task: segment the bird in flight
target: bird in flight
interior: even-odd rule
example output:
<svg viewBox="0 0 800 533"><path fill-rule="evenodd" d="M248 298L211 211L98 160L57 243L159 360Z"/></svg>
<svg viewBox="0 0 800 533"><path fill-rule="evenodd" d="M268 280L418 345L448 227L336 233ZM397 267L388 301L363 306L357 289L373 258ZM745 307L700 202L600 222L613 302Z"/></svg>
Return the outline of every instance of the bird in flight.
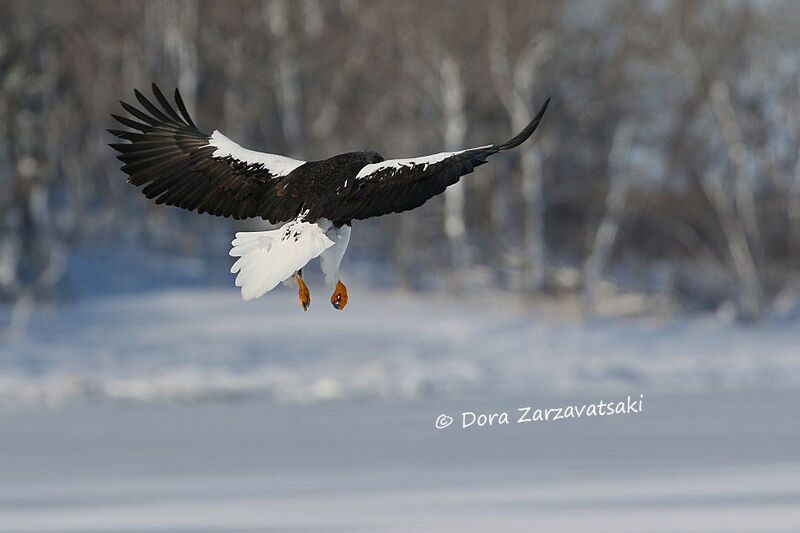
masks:
<svg viewBox="0 0 800 533"><path fill-rule="evenodd" d="M302 275L302 268L311 260L319 256L326 281L334 290L330 300L335 309L343 310L348 300L346 286L340 281L339 267L350 238L352 221L416 208L486 162L492 154L519 146L535 131L550 101L545 101L533 120L516 136L504 143L410 158L386 160L374 151L347 152L320 161L304 161L243 148L216 129L209 136L194 124L177 88L174 95L174 108L154 83L152 87L157 106L136 89L134 93L141 108L120 101L122 106L133 118L112 114L113 118L131 130L107 130L124 142L109 144L117 151L129 183L142 188L142 194L160 204L171 205L198 212L237 219L260 217L274 224L282 224L278 229L236 233L229 255L238 258L231 268L244 300L260 297L283 281L296 281L301 306L306 311L310 303L310 293Z"/></svg>

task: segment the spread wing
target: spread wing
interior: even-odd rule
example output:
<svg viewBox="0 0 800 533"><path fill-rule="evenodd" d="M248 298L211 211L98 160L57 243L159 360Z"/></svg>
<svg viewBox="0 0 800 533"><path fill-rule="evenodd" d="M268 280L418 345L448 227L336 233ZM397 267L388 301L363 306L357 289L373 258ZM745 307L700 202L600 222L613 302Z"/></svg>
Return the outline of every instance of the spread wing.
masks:
<svg viewBox="0 0 800 533"><path fill-rule="evenodd" d="M327 216L333 220L360 219L413 209L421 205L430 198L441 193L449 186L457 182L461 176L471 173L475 167L484 164L489 156L503 150L514 148L530 137L540 122L549 103L548 99L531 122L517 136L502 144L494 144L452 152L444 152L427 156L404 159L387 160L367 165L362 168L354 180L337 191L337 212Z"/></svg>
<svg viewBox="0 0 800 533"><path fill-rule="evenodd" d="M180 116L154 83L153 93L161 108L157 107L139 92L135 91L136 98L143 110L121 101L122 106L134 119L112 114L117 121L135 131L108 130L113 134L126 142L110 144L118 153L129 182L142 188L143 194L161 204L173 205L198 212L239 219L259 216L274 223L294 219L300 209L300 201L282 194L290 173L306 162L278 155L258 152L243 148L216 130L209 136L198 129L190 118L179 92L175 90L175 100Z"/></svg>

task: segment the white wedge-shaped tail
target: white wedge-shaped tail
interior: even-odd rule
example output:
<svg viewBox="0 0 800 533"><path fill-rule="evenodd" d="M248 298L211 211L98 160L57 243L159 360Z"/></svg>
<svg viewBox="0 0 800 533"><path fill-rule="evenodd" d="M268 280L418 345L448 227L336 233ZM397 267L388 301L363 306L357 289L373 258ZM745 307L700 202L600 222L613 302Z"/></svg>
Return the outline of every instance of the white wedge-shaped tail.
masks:
<svg viewBox="0 0 800 533"><path fill-rule="evenodd" d="M255 232L240 232L235 234L230 255L239 258L231 268L231 273L238 273L235 284L241 288L242 299L248 300L262 296L307 264L310 260L318 256L335 243L325 233L330 227L330 222L311 223L296 219L275 230Z"/></svg>

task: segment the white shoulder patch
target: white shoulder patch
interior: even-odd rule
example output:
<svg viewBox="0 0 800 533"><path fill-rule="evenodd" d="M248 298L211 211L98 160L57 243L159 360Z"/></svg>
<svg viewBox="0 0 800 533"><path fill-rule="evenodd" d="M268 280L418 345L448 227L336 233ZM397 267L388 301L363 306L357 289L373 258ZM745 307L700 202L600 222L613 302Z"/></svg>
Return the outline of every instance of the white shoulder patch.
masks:
<svg viewBox="0 0 800 533"><path fill-rule="evenodd" d="M492 145L486 145L479 147L450 152L442 152L426 156L421 156L410 158L386 160L378 163L369 164L362 168L357 175L355 179L363 179L380 170L388 168L397 168L421 166L423 171L428 166L432 164L438 163L452 156L466 152L470 150L487 148Z"/></svg>
<svg viewBox="0 0 800 533"><path fill-rule="evenodd" d="M255 151L244 148L228 138L216 129L214 131L208 141L209 146L213 146L217 149L212 153L211 157L216 158L222 158L231 157L248 165L253 164L261 165L276 176L285 176L306 162L279 155Z"/></svg>

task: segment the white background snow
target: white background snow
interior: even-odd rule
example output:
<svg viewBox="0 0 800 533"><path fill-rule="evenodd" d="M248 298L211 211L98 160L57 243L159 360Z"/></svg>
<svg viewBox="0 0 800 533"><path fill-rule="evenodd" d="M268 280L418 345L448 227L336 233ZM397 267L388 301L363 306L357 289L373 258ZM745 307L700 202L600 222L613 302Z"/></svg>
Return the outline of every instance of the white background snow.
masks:
<svg viewBox="0 0 800 533"><path fill-rule="evenodd" d="M303 314L293 291L284 287L255 302L241 302L236 289L177 289L93 297L34 311L27 336L3 338L0 351L0 532L47 531L498 531L732 532L796 531L800 521L800 363L800 320L791 315L749 328L705 316L692 319L584 322L547 316L501 299L450 299L371 290L350 282L350 304L344 313L331 309L321 283L312 283L312 308ZM458 424L461 411L512 413L521 406L547 407L645 395L642 414L461 430ZM434 419L444 412L457 418L452 427L435 430Z"/></svg>

